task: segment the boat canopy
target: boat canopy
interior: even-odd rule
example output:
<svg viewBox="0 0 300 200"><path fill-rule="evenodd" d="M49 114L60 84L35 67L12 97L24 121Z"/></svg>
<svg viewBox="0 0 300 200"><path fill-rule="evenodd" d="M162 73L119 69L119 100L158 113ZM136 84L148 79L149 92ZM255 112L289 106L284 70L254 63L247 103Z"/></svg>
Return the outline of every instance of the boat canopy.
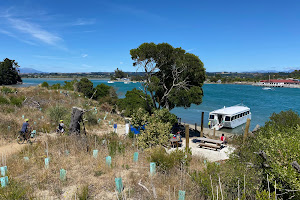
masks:
<svg viewBox="0 0 300 200"><path fill-rule="evenodd" d="M225 107L221 109L215 110L211 112L210 111L210 115L216 114L225 115L232 116L230 115L235 115L239 113L250 111L250 108L249 108L245 106L232 106L230 107Z"/></svg>

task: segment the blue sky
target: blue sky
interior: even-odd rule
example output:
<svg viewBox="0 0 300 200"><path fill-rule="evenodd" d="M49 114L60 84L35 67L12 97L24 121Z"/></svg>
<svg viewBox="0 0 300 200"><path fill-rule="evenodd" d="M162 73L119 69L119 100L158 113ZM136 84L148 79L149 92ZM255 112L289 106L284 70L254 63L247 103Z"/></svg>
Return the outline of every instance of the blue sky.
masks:
<svg viewBox="0 0 300 200"><path fill-rule="evenodd" d="M175 47L180 47L198 56L203 62L207 71L211 72L220 71L230 71L235 72L263 70L273 70L284 71L292 69L300 69L300 1L296 0L240 0L236 1L226 0L170 1L116 0L75 0L71 1L63 0L1 0L0 5L0 59L8 58L16 60L21 67L27 67L47 72L81 72L114 71L117 67L125 71L137 71L133 66L129 51L145 42L153 42L157 43L166 42Z"/></svg>

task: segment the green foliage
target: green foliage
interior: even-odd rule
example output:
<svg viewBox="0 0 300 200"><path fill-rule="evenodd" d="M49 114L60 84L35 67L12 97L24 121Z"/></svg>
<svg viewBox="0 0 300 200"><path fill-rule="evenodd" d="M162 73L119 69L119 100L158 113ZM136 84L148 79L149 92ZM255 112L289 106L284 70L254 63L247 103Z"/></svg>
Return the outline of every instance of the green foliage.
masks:
<svg viewBox="0 0 300 200"><path fill-rule="evenodd" d="M88 112L84 114L84 118L87 120L87 124L92 125L96 125L98 123L97 120L96 116L91 112Z"/></svg>
<svg viewBox="0 0 300 200"><path fill-rule="evenodd" d="M205 70L202 62L199 57L189 53L180 48L173 48L170 44L164 43L157 44L151 43L143 43L138 48L130 50L131 57L134 61L133 65L143 69L145 72L145 83L143 83L143 88L150 94L152 102L152 107L157 108L164 108L171 109L175 107L189 107L193 104L199 105L202 101L203 92L202 90L202 86L205 79Z"/></svg>
<svg viewBox="0 0 300 200"><path fill-rule="evenodd" d="M48 109L48 113L51 121L55 123L59 123L60 120L64 120L64 119L68 113L68 110L65 108L61 106L54 106L56 107L51 107Z"/></svg>
<svg viewBox="0 0 300 200"><path fill-rule="evenodd" d="M31 187L26 185L23 183L15 181L13 178L9 177L9 182L8 186L4 188L0 187L0 199L14 200L33 199Z"/></svg>
<svg viewBox="0 0 300 200"><path fill-rule="evenodd" d="M132 114L131 125L136 128L143 126L148 121L149 115L144 109L140 108Z"/></svg>
<svg viewBox="0 0 300 200"><path fill-rule="evenodd" d="M175 114L169 113L171 112L167 109L163 108L164 109L156 110L154 112L155 117L159 120L164 123L168 123L168 122L172 125L176 123L177 121L177 116Z"/></svg>
<svg viewBox="0 0 300 200"><path fill-rule="evenodd" d="M43 82L41 85L41 87L49 88L49 84L47 82Z"/></svg>
<svg viewBox="0 0 300 200"><path fill-rule="evenodd" d="M16 60L11 60L7 58L6 58L1 62L0 63L0 85L10 85L15 84L19 82L22 82L22 80L18 73L18 69L19 67L17 62L14 61Z"/></svg>
<svg viewBox="0 0 300 200"><path fill-rule="evenodd" d="M56 90L61 89L61 84L59 83L55 83L57 84L53 84L51 87L51 89L52 89Z"/></svg>
<svg viewBox="0 0 300 200"><path fill-rule="evenodd" d="M107 102L108 103L111 105L114 105L116 102L118 98L115 89L111 86L109 86L103 83L98 85L95 88L96 92L93 98L98 100L101 103Z"/></svg>
<svg viewBox="0 0 300 200"><path fill-rule="evenodd" d="M1 91L3 94L15 93L17 90L14 88L7 87L3 87L2 86Z"/></svg>
<svg viewBox="0 0 300 200"><path fill-rule="evenodd" d="M256 200L275 200L276 198L275 192L270 193L270 199L269 196L269 192L265 190L264 190L261 192L260 193L257 189L256 194Z"/></svg>
<svg viewBox="0 0 300 200"><path fill-rule="evenodd" d="M75 79L71 81L64 81L64 86L63 84L62 89L72 91L74 91L76 87L78 82L77 79Z"/></svg>
<svg viewBox="0 0 300 200"><path fill-rule="evenodd" d="M121 70L119 70L118 67L115 71L115 76L114 74L115 78L126 78L127 76L127 74Z"/></svg>
<svg viewBox="0 0 300 200"><path fill-rule="evenodd" d="M203 171L193 171L195 172L191 173L192 179L198 184L200 196L204 199L213 199L212 196L212 189L211 185L213 185L215 195L216 197L216 189L215 191L216 186L219 186L219 182L218 181L221 170L220 166L215 163L211 163L209 162L208 161L207 166ZM233 198L227 198L230 199L235 199Z"/></svg>
<svg viewBox="0 0 300 200"><path fill-rule="evenodd" d="M78 193L77 199L78 197L79 199L80 200L88 200L92 198L89 196L89 190L88 185L84 185Z"/></svg>
<svg viewBox="0 0 300 200"><path fill-rule="evenodd" d="M137 137L139 145L143 148L146 148L158 145L165 145L168 143L170 131L173 124L176 123L177 119L175 115L171 114L167 109L155 110L153 114L150 117L149 113L144 110L140 108L135 112L132 115L131 124L136 128L143 127L141 126L146 125L145 130L141 130L141 134Z"/></svg>
<svg viewBox="0 0 300 200"><path fill-rule="evenodd" d="M298 190L294 193L288 192L281 196L284 199L289 199L294 195L295 200L300 198L300 182L298 181L300 178L300 174L292 167L291 163L294 161L300 163L299 151L300 145L299 143L300 139L300 119L299 115L291 111L285 111L271 116L269 121L253 136L248 138L243 144L242 137L238 137L236 142L241 144L232 155L230 159L223 165L222 177L224 177L225 192L229 195L236 194L237 182L238 178L240 180L240 184L243 184L244 175L246 175L246 198L253 198L258 188L264 190L268 190L267 178L268 177L271 192L274 192L275 180L277 189L282 190ZM266 155L266 160L257 154L261 151L264 151ZM237 197L235 196L229 196L230 199ZM263 193L259 194L263 196Z"/></svg>
<svg viewBox="0 0 300 200"><path fill-rule="evenodd" d="M7 104L9 104L10 103L8 99L2 96L0 96L0 105Z"/></svg>
<svg viewBox="0 0 300 200"><path fill-rule="evenodd" d="M109 141L108 144L109 156L113 157L118 153L124 153L125 151L125 144L122 143L119 137L116 133L112 132L108 135L107 140Z"/></svg>
<svg viewBox="0 0 300 200"><path fill-rule="evenodd" d="M19 107L21 107L23 102L25 99L24 97L17 97L11 96L10 99L10 104L15 105Z"/></svg>
<svg viewBox="0 0 300 200"><path fill-rule="evenodd" d="M150 103L150 97L151 96L147 95L147 99L144 93L140 90L137 90L135 87L133 90L129 91L126 92L125 98L121 99L119 99L117 103L119 111L124 111L123 115L124 114L126 116L130 116L139 109L147 110L149 112L152 110L149 110L148 106ZM146 98L147 100L145 100ZM148 104L147 102L148 101Z"/></svg>
<svg viewBox="0 0 300 200"><path fill-rule="evenodd" d="M93 87L93 83L88 79L87 78L84 78L80 79L80 80L77 85L77 89L79 93L80 92L84 94L86 96L90 98L91 97L92 97L94 91Z"/></svg>
<svg viewBox="0 0 300 200"><path fill-rule="evenodd" d="M188 165L191 160L191 153L189 152L186 158L186 152L182 150L178 150L172 151L169 155L164 148L160 146L158 146L151 149L148 149L148 160L151 162L155 162L157 166L157 170L163 173L169 173L171 169L175 169L173 168L179 169L184 166Z"/></svg>

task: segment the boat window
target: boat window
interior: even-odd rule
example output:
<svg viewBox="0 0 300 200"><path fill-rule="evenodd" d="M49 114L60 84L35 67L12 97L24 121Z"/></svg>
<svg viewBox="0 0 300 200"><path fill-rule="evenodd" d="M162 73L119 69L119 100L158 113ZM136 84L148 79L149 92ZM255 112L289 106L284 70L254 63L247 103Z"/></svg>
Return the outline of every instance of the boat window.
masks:
<svg viewBox="0 0 300 200"><path fill-rule="evenodd" d="M248 111L248 115L250 112L251 111Z"/></svg>
<svg viewBox="0 0 300 200"><path fill-rule="evenodd" d="M231 121L232 121L236 118L234 117L235 116L231 117Z"/></svg>
<svg viewBox="0 0 300 200"><path fill-rule="evenodd" d="M210 115L209 119L214 119L214 115Z"/></svg>
<svg viewBox="0 0 300 200"><path fill-rule="evenodd" d="M225 119L225 121L230 121L230 117L228 116L226 116Z"/></svg>
<svg viewBox="0 0 300 200"><path fill-rule="evenodd" d="M240 115L239 113L239 118L242 117L241 113Z"/></svg>
<svg viewBox="0 0 300 200"><path fill-rule="evenodd" d="M247 112L244 112L244 115L247 115Z"/></svg>

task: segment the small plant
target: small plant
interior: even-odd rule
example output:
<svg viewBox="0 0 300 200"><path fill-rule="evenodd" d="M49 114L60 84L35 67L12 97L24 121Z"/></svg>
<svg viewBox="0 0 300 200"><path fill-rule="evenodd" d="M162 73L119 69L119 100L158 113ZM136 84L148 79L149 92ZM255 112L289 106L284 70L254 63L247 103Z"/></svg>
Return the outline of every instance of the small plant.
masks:
<svg viewBox="0 0 300 200"><path fill-rule="evenodd" d="M100 170L96 171L95 170L94 176L98 177L104 174L104 172Z"/></svg>
<svg viewBox="0 0 300 200"><path fill-rule="evenodd" d="M90 199L89 194L89 190L88 185L86 185L82 187L80 192L78 192L78 196L79 200L86 200Z"/></svg>

